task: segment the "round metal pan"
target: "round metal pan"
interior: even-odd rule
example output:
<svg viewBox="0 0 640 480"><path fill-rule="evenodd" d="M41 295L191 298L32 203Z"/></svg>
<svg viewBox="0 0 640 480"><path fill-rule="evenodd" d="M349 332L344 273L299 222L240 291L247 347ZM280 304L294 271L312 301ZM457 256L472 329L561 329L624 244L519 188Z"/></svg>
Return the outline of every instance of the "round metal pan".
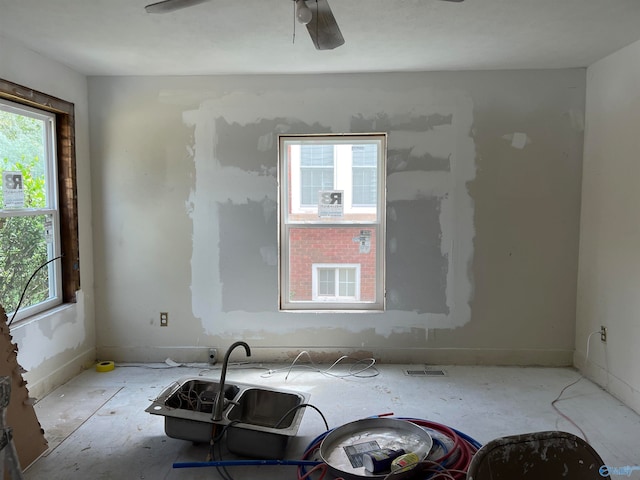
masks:
<svg viewBox="0 0 640 480"><path fill-rule="evenodd" d="M373 473L367 471L362 464L362 454L376 449L389 448L394 450L404 449L407 453L411 452L416 453L421 461L427 456L434 442L428 432L419 426L408 421L389 418L368 418L349 423L336 428L325 437L320 446L320 456L335 475L355 480L363 478L385 478L389 472Z"/></svg>

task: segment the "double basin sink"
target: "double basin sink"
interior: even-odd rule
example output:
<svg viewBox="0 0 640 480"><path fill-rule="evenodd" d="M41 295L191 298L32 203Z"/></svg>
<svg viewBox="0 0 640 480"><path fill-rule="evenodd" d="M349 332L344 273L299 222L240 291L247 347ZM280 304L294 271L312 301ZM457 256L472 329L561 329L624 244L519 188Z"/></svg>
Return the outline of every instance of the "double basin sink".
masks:
<svg viewBox="0 0 640 480"><path fill-rule="evenodd" d="M166 388L145 411L151 414L164 416L165 432L169 437L191 441L195 443L209 443L212 438L217 437L224 430L226 434L226 444L229 451L241 456L264 459L283 459L289 438L296 435L304 413L304 404L308 403L309 394L236 382L225 384L222 417L218 420L213 420L215 407L219 390L219 383L214 380L208 380L201 377L183 377Z"/></svg>

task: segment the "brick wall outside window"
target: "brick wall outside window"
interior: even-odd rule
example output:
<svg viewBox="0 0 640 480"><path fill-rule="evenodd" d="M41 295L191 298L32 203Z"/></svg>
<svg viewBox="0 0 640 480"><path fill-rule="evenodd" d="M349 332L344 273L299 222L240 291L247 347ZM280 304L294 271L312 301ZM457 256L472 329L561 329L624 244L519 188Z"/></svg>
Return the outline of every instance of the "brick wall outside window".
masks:
<svg viewBox="0 0 640 480"><path fill-rule="evenodd" d="M312 264L360 264L361 268L360 289L360 301L375 301L376 271L375 231L367 229L371 234L371 240L368 253L360 253L360 243L353 238L360 238L361 227L347 227L345 228L291 228L289 240L290 256L290 300L295 301L301 301L312 300Z"/></svg>

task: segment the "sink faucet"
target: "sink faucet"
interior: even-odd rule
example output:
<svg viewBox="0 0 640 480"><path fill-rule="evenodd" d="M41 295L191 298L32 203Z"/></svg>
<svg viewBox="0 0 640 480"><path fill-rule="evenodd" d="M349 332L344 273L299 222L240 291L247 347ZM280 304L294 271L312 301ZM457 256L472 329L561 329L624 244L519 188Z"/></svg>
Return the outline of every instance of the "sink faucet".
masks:
<svg viewBox="0 0 640 480"><path fill-rule="evenodd" d="M222 413L224 409L224 402L225 400L224 395L226 376L230 353L237 347L240 346L244 347L247 357L251 357L251 351L249 345L241 340L232 344L228 349L225 355L222 368L219 384L219 389L214 406L212 420L214 421L218 421L222 420Z"/></svg>

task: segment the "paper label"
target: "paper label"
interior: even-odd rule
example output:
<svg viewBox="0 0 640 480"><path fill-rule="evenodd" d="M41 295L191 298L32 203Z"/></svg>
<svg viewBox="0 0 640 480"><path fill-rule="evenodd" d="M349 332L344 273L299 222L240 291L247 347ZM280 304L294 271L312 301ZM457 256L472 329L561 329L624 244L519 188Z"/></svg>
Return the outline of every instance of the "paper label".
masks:
<svg viewBox="0 0 640 480"><path fill-rule="evenodd" d="M364 466L363 461L363 454L373 451L380 450L380 447L377 441L371 441L369 442L361 443L349 446L343 447L351 464L353 468L358 468Z"/></svg>

